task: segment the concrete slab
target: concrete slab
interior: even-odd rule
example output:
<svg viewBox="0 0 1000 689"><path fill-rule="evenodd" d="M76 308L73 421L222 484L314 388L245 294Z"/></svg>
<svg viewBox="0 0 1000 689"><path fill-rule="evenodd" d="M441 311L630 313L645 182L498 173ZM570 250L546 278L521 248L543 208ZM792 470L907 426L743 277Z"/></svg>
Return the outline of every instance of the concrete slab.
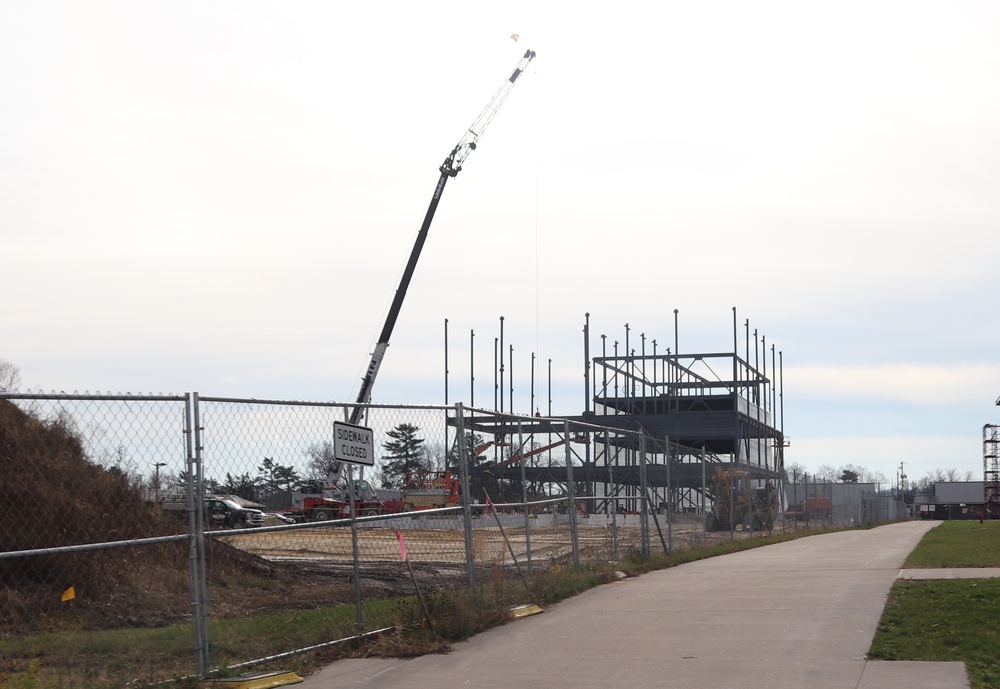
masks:
<svg viewBox="0 0 1000 689"><path fill-rule="evenodd" d="M965 664L960 662L877 661L871 661L866 664L858 689L940 689L965 688L969 687Z"/></svg>
<svg viewBox="0 0 1000 689"><path fill-rule="evenodd" d="M1000 577L1000 568L931 568L929 569L904 569L900 571L898 578L916 580L949 579L991 578Z"/></svg>
<svg viewBox="0 0 1000 689"><path fill-rule="evenodd" d="M899 574L902 561L933 523L909 522L874 529L824 534L692 563L597 588L528 617L484 633L455 646L451 653L404 660L381 659L340 661L307 678L301 687L312 689L377 686L381 689L402 689L464 685L499 689L544 686L548 689L607 689L611 687L682 687L686 689L715 689L766 686L770 689L850 689L905 686L909 689L968 688L963 663L869 663L865 658L891 586Z"/></svg>

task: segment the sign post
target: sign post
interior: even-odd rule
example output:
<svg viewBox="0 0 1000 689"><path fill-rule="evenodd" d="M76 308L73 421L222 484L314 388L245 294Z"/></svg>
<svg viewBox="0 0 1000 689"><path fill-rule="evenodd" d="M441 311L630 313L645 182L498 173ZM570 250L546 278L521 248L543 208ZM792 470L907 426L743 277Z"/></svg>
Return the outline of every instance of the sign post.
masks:
<svg viewBox="0 0 1000 689"><path fill-rule="evenodd" d="M355 499L355 485L352 464L367 466L374 466L374 446L372 429L358 425L335 421L333 425L334 441L334 460L348 463L347 470L348 495L350 506L356 606L356 628L359 639L364 635L361 594L359 555L356 518L357 514Z"/></svg>

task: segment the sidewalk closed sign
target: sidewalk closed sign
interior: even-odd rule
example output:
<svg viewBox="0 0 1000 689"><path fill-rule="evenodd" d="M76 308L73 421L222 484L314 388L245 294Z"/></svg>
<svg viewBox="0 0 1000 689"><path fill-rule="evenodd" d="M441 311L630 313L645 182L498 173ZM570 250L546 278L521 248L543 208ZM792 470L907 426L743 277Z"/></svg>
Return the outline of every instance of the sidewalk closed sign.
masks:
<svg viewBox="0 0 1000 689"><path fill-rule="evenodd" d="M369 466L374 466L374 450L373 433L370 428L339 422L334 422L334 460Z"/></svg>

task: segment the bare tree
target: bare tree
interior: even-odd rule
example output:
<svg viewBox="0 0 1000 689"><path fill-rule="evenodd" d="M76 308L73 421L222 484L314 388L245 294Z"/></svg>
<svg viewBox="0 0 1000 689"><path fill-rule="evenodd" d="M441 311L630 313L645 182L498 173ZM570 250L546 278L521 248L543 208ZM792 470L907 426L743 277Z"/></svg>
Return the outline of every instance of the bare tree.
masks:
<svg viewBox="0 0 1000 689"><path fill-rule="evenodd" d="M424 452L428 467L433 471L442 471L446 470L446 458L447 452L443 443L439 442L427 442L422 448Z"/></svg>
<svg viewBox="0 0 1000 689"><path fill-rule="evenodd" d="M972 471L961 472L960 470L953 468L945 469L937 468L930 471L922 478L915 482L917 489L921 491L928 491L936 483L971 481L975 479Z"/></svg>
<svg viewBox="0 0 1000 689"><path fill-rule="evenodd" d="M4 358L0 357L0 392L11 392L15 391L20 387L21 381L20 369Z"/></svg>
<svg viewBox="0 0 1000 689"><path fill-rule="evenodd" d="M322 441L313 443L305 449L305 454L308 458L308 462L304 478L308 480L322 480L326 478L334 468L336 461L334 458L334 447L332 442L328 441Z"/></svg>
<svg viewBox="0 0 1000 689"><path fill-rule="evenodd" d="M879 472L870 470L862 466L851 464L847 464L841 467L841 477L845 472L851 475L856 475L857 480L848 482L867 483L872 483L877 484L886 482L885 477Z"/></svg>
<svg viewBox="0 0 1000 689"><path fill-rule="evenodd" d="M822 464L818 468L811 477L811 479L829 482L837 482L840 474L832 465L826 464Z"/></svg>
<svg viewBox="0 0 1000 689"><path fill-rule="evenodd" d="M790 481L793 484L798 484L807 472L804 466L797 462L790 462L785 465L786 480Z"/></svg>

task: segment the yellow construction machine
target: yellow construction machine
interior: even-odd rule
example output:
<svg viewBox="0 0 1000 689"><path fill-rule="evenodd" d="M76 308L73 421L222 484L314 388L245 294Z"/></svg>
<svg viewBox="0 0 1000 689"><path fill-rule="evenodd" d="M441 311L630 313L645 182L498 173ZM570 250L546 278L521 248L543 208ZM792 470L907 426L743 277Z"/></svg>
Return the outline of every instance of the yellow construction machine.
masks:
<svg viewBox="0 0 1000 689"><path fill-rule="evenodd" d="M768 481L762 489L752 487L747 470L717 467L712 480L714 488L712 511L707 515L706 529L710 531L721 531L739 528L757 531L771 531L779 509L777 494L772 481Z"/></svg>

